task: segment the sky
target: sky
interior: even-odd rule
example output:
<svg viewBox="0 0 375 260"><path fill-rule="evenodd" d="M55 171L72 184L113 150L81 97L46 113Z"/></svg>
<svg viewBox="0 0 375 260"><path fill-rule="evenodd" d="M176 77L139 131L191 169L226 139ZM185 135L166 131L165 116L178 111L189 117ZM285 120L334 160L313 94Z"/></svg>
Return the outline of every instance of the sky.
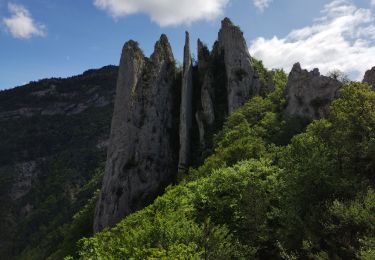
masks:
<svg viewBox="0 0 375 260"><path fill-rule="evenodd" d="M303 68L310 69L318 67L324 75L335 69L343 71L355 80L361 80L365 71L375 65L375 0L144 0L0 0L0 89L7 89L44 78L57 77L66 77L80 74L86 70L112 64L118 65L123 44L130 39L138 41L145 54L150 55L156 42L163 32L168 36L176 59L181 62L184 42L184 31L190 31L192 48L195 49L198 37L210 47L217 38L221 19L228 17L243 30L251 55L262 60L269 69L282 68L288 73L295 62L300 62Z"/></svg>

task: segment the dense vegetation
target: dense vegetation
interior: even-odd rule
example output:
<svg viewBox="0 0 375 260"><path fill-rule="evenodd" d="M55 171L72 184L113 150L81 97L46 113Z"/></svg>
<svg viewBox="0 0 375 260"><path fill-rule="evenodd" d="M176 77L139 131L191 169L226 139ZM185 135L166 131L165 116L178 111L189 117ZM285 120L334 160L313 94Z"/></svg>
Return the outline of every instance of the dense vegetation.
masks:
<svg viewBox="0 0 375 260"><path fill-rule="evenodd" d="M92 236L93 213L103 172L105 150L97 146L108 136L113 105L102 108L92 108L76 115L37 116L0 122L1 141L0 146L0 224L0 259L112 259L375 259L375 93L364 83L346 82L340 93L340 97L332 103L330 117L312 122L305 118L285 116L284 90L288 78L282 70L266 71L261 61L253 60L261 82L261 95L253 98L224 121L224 125L215 126L210 135L210 147L205 152L197 151L195 161L197 166L176 185L172 186L150 206L127 217L115 227ZM31 92L45 89L53 82L61 92L79 91L72 102L80 102L89 90L99 91L99 95L111 95L108 90L114 89L114 72L106 80L106 68L101 76L89 71L81 77L32 83L32 88L20 88L0 93L0 109L17 109L27 104L53 104L55 97L46 96L37 102ZM20 162L38 160L39 173L28 194L15 202L2 195L10 193L16 178L15 165ZM33 208L28 214L21 214L18 210L31 204ZM276 87L272 92L268 88L271 78Z"/></svg>
<svg viewBox="0 0 375 260"><path fill-rule="evenodd" d="M90 238L84 238L79 243L79 258L84 259L274 259L375 259L375 185L374 181L375 161L375 93L365 84L350 82L342 88L340 96L331 106L331 114L328 118L312 122L302 118L289 118L283 115L283 89L286 83L285 72L277 70L271 73L276 86L275 91L254 98L227 119L222 131L215 136L213 154L207 158L202 166L192 170L179 185L169 187L165 194L148 207L127 217L113 229L106 230Z"/></svg>

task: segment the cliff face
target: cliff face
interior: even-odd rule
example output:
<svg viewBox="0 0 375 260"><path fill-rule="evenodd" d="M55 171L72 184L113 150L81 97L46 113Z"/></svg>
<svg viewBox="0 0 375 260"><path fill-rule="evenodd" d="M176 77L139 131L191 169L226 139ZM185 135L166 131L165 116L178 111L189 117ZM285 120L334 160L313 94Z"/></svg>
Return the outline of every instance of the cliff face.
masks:
<svg viewBox="0 0 375 260"><path fill-rule="evenodd" d="M373 68L367 71L366 72L364 76L363 82L366 83L367 83L371 86L372 86L375 91L375 67L373 67Z"/></svg>
<svg viewBox="0 0 375 260"><path fill-rule="evenodd" d="M190 49L190 39L189 34L190 33L186 32L186 37L185 41L183 66L182 77L181 99L180 120L180 142L179 161L179 165L178 167L180 171L185 172L188 167L190 162L191 144L192 116L193 112L193 80L192 69L193 71Z"/></svg>
<svg viewBox="0 0 375 260"><path fill-rule="evenodd" d="M227 17L222 22L222 27L219 33L218 41L219 49L219 53L223 53L225 65L227 80L228 109L228 113L231 114L236 109L243 105L251 96L259 93L259 86L258 77L252 65L250 55L242 32L239 27L235 26Z"/></svg>
<svg viewBox="0 0 375 260"><path fill-rule="evenodd" d="M216 42L211 52L198 40L198 64L196 68L198 73L194 76L190 50L190 34L186 33L183 68L180 86L176 86L174 58L166 36L162 36L155 46L155 50L150 59L145 58L135 42L131 41L124 45L120 64L115 105L105 173L101 194L96 208L94 228L95 232L114 225L127 215L147 205L176 177L177 171L186 172L191 162L191 153L192 139L199 139L203 148L215 129L220 128L226 116L242 105L252 96L259 93L259 81L251 62L251 58L242 33L227 17L223 22ZM199 128L199 136L192 136L193 123ZM181 96L177 96L177 87L181 89ZM193 96L199 96L198 100L193 100ZM175 116L177 110L179 115Z"/></svg>
<svg viewBox="0 0 375 260"><path fill-rule="evenodd" d="M175 65L173 55L168 40L163 34L156 44L154 52L149 59L145 58L135 42L131 41L125 44L122 54L117 85L117 93L111 131L105 174L101 194L96 209L94 224L94 232L99 231L106 227L111 227L125 216L145 206L173 180L177 171L176 151L174 146L178 123L174 120L173 115L176 108L175 102L179 99L175 95Z"/></svg>
<svg viewBox="0 0 375 260"><path fill-rule="evenodd" d="M307 70L302 70L300 64L296 63L293 67L289 75L287 88L286 89L286 96L287 102L286 113L289 115L307 117L311 119L319 119L327 116L329 112L329 104L338 96L338 92L341 86L340 82L332 78L320 75L320 73L318 69L308 72Z"/></svg>
<svg viewBox="0 0 375 260"><path fill-rule="evenodd" d="M198 39L198 69L200 82L201 100L200 108L195 115L199 128L201 144L204 148L207 136L212 129L222 125L225 117L244 104L251 97L259 94L260 87L259 78L252 64L252 60L242 32L239 27L235 26L227 17L222 22L217 41L214 45L212 52Z"/></svg>

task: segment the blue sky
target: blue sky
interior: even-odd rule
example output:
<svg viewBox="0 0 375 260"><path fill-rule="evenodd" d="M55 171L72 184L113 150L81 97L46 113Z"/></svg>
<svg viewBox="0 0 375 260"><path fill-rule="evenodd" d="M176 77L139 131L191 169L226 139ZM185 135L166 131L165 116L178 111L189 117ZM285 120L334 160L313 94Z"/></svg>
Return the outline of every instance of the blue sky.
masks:
<svg viewBox="0 0 375 260"><path fill-rule="evenodd" d="M64 77L79 74L88 69L101 67L110 64L118 64L121 48L125 41L133 39L139 42L146 55L150 55L156 41L163 32L169 37L176 59L181 60L184 40L184 30L190 31L193 48L198 37L210 46L217 37L221 18L228 16L243 29L251 55L263 60L268 67L282 67L288 71L294 62L300 61L303 67L310 68L319 67L324 74L333 69L340 69L355 79L359 79L365 71L375 65L375 8L375 0L212 0L42 0L0 0L0 90L24 84L30 81L52 77Z"/></svg>

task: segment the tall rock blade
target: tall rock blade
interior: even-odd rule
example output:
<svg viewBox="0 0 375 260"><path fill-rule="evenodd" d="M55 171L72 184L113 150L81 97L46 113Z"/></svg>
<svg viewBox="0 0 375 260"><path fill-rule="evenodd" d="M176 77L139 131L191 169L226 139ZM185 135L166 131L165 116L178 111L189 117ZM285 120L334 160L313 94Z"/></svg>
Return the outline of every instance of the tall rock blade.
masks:
<svg viewBox="0 0 375 260"><path fill-rule="evenodd" d="M226 65L227 81L228 105L228 113L231 114L236 109L244 104L252 95L256 95L259 91L257 82L256 81L257 76L252 65L251 59L246 42L243 36L243 32L226 17L222 22L222 26L219 35L218 41L220 48L224 53L225 67Z"/></svg>
<svg viewBox="0 0 375 260"><path fill-rule="evenodd" d="M149 60L145 58L135 42L131 41L125 44L121 58L117 87L117 91L105 172L100 197L96 207L94 222L94 231L98 232L105 228L113 226L127 215L144 207L154 199L175 177L177 166L175 143L177 129L173 129L177 126L173 116L175 108L175 68L173 55L168 40L164 34L156 44L154 52Z"/></svg>
<svg viewBox="0 0 375 260"><path fill-rule="evenodd" d="M192 62L190 50L190 39L189 34L190 33L186 32L185 40L184 55L183 67L182 78L181 101L180 112L180 140L179 163L179 171L185 172L189 166L190 162L191 144L191 133L193 113L193 104L192 100L193 94L193 83L192 66Z"/></svg>
<svg viewBox="0 0 375 260"><path fill-rule="evenodd" d="M232 113L252 97L259 94L260 88L259 76L254 69L247 45L242 32L239 27L235 26L227 17L222 22L221 28L218 34L218 39L214 44L212 52L209 52L206 46L198 39L198 70L200 82L201 101L200 110L195 113L195 117L199 128L200 142L203 149L205 149L207 141L215 130L222 125L226 117Z"/></svg>

